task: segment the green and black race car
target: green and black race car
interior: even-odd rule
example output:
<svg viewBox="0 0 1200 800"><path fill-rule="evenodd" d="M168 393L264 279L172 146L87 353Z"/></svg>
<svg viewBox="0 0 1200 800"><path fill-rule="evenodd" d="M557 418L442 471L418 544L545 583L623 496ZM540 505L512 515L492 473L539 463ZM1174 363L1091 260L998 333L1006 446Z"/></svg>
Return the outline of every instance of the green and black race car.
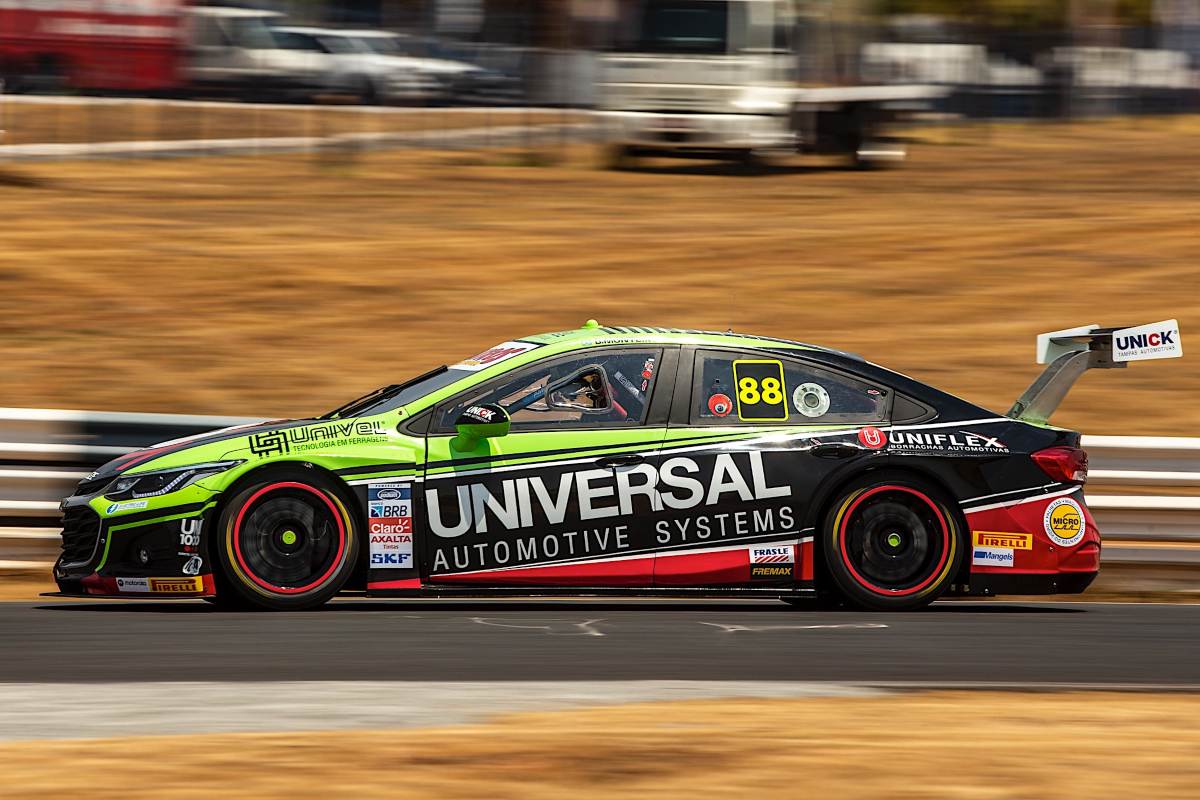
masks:
<svg viewBox="0 0 1200 800"><path fill-rule="evenodd" d="M320 417L237 427L164 443L117 458L85 478L63 505L63 552L53 572L64 595L207 598L221 605L279 609L312 608L349 589L373 595L438 595L454 593L682 593L803 598L825 593L871 609L920 607L945 594L1081 592L1099 569L1100 537L1082 497L1087 465L1078 434L1045 423L1072 381L1088 367L1113 366L1115 330L1090 327L1044 335L1040 348L1049 368L1004 417L847 353L779 339L648 327L604 327L591 320L583 328L505 342L463 362L378 390ZM1178 326L1158 335L1178 338Z"/></svg>

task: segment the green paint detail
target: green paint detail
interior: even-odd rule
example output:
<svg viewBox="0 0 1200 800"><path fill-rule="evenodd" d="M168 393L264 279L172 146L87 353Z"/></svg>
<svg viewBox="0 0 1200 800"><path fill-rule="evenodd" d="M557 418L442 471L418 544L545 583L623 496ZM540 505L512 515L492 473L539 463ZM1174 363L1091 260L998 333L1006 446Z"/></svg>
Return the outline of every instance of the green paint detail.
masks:
<svg viewBox="0 0 1200 800"><path fill-rule="evenodd" d="M295 544L298 538L297 534L293 531L289 530L283 533L281 539L284 544L290 546Z"/></svg>
<svg viewBox="0 0 1200 800"><path fill-rule="evenodd" d="M899 547L901 543L901 537L896 533L890 533L887 538L887 543L892 547Z"/></svg>
<svg viewBox="0 0 1200 800"><path fill-rule="evenodd" d="M109 555L113 534L124 530L183 519L188 519L201 516L217 505L215 500L205 505L199 512L170 515L122 525L115 525L109 528L106 538L101 560L95 569L96 572L100 572L107 562Z"/></svg>
<svg viewBox="0 0 1200 800"><path fill-rule="evenodd" d="M221 495L250 472L268 466L307 465L332 472L346 468L368 468L379 464L378 473L357 472L342 479L347 481L392 480L481 469L575 460L580 462L615 454L715 445L762 437L847 428L843 425L771 425L648 427L578 431L513 432L485 437L479 429L466 438L452 434L410 435L400 428L401 422L502 375L540 361L597 348L623 345L733 347L747 351L823 349L801 343L739 335L662 328L604 326L591 319L581 329L524 337L521 341L541 345L475 372L463 370L460 378L393 411L345 420L310 420L299 426L264 427L217 441L198 441L138 464L128 475L215 461L241 460L245 462L178 490L149 500L145 509L106 513L113 501L96 496L89 505L110 526L102 567L107 559L111 533L192 516L170 513L183 504L204 504L205 511L213 506ZM134 523L122 523L122 517L161 511L162 516ZM370 424L344 433L338 426ZM384 465L411 464L415 467L397 470Z"/></svg>

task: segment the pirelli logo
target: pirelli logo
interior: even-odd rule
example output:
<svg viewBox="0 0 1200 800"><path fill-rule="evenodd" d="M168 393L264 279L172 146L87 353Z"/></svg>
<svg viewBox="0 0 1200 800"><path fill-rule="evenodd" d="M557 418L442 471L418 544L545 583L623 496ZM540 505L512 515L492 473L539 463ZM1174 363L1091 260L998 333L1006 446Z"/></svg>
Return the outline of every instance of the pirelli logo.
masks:
<svg viewBox="0 0 1200 800"><path fill-rule="evenodd" d="M203 580L197 576L189 578L149 578L149 591L157 593L190 593L203 591Z"/></svg>
<svg viewBox="0 0 1200 800"><path fill-rule="evenodd" d="M974 547L1001 548L1017 550L1032 550L1032 535L1025 533L996 532L974 531L973 535Z"/></svg>

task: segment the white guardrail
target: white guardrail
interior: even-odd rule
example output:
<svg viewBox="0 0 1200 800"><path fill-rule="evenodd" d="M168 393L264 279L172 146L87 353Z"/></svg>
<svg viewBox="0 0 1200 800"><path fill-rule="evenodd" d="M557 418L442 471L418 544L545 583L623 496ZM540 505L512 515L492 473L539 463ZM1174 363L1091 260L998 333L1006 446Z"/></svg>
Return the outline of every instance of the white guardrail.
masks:
<svg viewBox="0 0 1200 800"><path fill-rule="evenodd" d="M0 408L0 568L39 567L52 560L58 545L58 502L94 467L118 455L162 440L258 420L251 418ZM1105 538L1102 559L1114 563L1200 565L1200 438L1099 436L1083 436L1083 444L1089 453L1090 467L1087 501ZM1106 493L1105 489L1140 490L1146 494ZM1170 494L1155 493L1151 490L1169 488Z"/></svg>

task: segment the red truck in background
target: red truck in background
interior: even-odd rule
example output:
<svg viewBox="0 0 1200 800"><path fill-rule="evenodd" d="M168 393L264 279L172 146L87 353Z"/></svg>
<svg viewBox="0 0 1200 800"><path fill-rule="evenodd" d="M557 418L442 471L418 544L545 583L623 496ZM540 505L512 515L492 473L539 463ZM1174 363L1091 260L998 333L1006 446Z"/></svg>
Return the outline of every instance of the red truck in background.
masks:
<svg viewBox="0 0 1200 800"><path fill-rule="evenodd" d="M6 91L30 91L68 89L143 92L166 91L178 88L186 79L183 74L184 42L182 4L179 0L0 0L0 75L5 79Z"/></svg>
<svg viewBox="0 0 1200 800"><path fill-rule="evenodd" d="M251 99L285 99L308 98L329 90L330 76L321 61L310 54L278 47L267 24L282 16L274 12L247 8L190 5L180 0L0 0L0 74L7 92L53 92L70 91L163 95L226 94Z"/></svg>

